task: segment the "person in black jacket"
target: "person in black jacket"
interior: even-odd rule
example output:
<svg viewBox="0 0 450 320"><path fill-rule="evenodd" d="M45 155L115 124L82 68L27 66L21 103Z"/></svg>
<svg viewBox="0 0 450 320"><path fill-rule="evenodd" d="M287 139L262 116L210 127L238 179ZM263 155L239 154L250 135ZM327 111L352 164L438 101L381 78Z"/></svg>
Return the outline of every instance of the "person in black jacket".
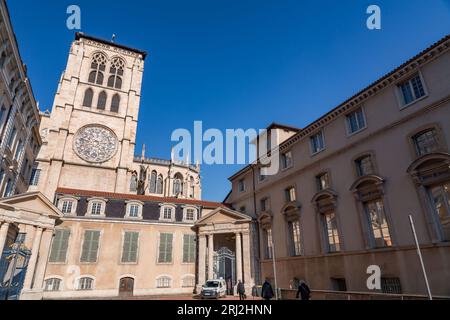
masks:
<svg viewBox="0 0 450 320"><path fill-rule="evenodd" d="M268 279L266 279L262 287L262 293L261 291L262 298L266 300L270 300L273 298L274 294L272 287Z"/></svg>
<svg viewBox="0 0 450 320"><path fill-rule="evenodd" d="M311 294L311 292L309 288L306 284L305 281L301 280L300 282L296 296L297 300L299 298L301 298L301 300L310 300Z"/></svg>
<svg viewBox="0 0 450 320"><path fill-rule="evenodd" d="M245 300L246 296L245 295L245 287L241 280L238 281L237 289L239 296L240 300Z"/></svg>

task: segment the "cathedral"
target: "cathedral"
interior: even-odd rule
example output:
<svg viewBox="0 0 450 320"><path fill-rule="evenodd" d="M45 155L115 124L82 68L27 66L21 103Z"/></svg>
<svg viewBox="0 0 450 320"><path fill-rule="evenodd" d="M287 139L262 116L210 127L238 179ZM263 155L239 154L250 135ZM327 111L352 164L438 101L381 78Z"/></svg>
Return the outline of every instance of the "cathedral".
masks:
<svg viewBox="0 0 450 320"><path fill-rule="evenodd" d="M181 161L148 158L143 151L141 156L135 156L136 135L146 52L83 34L78 32L71 46L66 68L60 80L51 112L41 113L40 131L42 146L36 158L33 177L28 192L4 199L4 203L28 211L34 209L35 217L26 222L16 217L8 225L16 225L18 234L24 234L23 244L31 250L21 293L23 299L99 298L136 295L145 296L176 294L191 294L197 292L206 280L222 278L227 280L231 290L241 279L249 289L254 285L252 269L254 265L250 257L251 244L252 219L223 204L201 200L200 166ZM46 226L38 222L46 217Z"/></svg>

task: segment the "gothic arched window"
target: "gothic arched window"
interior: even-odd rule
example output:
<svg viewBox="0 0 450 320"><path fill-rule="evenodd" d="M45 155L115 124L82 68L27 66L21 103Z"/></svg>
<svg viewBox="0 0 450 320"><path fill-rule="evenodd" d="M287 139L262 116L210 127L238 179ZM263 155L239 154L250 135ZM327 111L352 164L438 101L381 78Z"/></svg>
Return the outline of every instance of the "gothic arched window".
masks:
<svg viewBox="0 0 450 320"><path fill-rule="evenodd" d="M91 68L92 69L89 75L88 81L91 83L97 84L99 85L103 85L104 77L103 73L106 69L106 64L107 60L106 56L101 53L95 53L92 59Z"/></svg>
<svg viewBox="0 0 450 320"><path fill-rule="evenodd" d="M115 94L112 99L111 106L111 112L113 112L118 113L119 111L120 102L120 98L119 94Z"/></svg>
<svg viewBox="0 0 450 320"><path fill-rule="evenodd" d="M190 198L194 198L195 194L195 181L193 177L190 177Z"/></svg>
<svg viewBox="0 0 450 320"><path fill-rule="evenodd" d="M122 87L122 77L124 73L125 63L122 59L118 58L116 58L112 60L110 70L110 76L108 80L107 86L112 88L121 89Z"/></svg>
<svg viewBox="0 0 450 320"><path fill-rule="evenodd" d="M174 176L173 189L173 195L177 196L178 195L182 195L183 193L183 176L179 173L178 173Z"/></svg>
<svg viewBox="0 0 450 320"><path fill-rule="evenodd" d="M156 193L157 187L157 173L156 171L152 171L150 179L150 184L149 189L150 193Z"/></svg>
<svg viewBox="0 0 450 320"><path fill-rule="evenodd" d="M156 189L156 193L159 194L163 194L163 179L162 175L159 175L159 176L157 180Z"/></svg>
<svg viewBox="0 0 450 320"><path fill-rule="evenodd" d="M136 192L137 190L137 177L134 173L131 178L130 185L130 192Z"/></svg>
<svg viewBox="0 0 450 320"><path fill-rule="evenodd" d="M107 96L106 92L102 91L99 95L98 99L97 108L97 109L101 110L105 110L106 104Z"/></svg>
<svg viewBox="0 0 450 320"><path fill-rule="evenodd" d="M93 90L90 88L88 88L85 92L84 98L83 101L83 106L88 107L92 107L93 94Z"/></svg>

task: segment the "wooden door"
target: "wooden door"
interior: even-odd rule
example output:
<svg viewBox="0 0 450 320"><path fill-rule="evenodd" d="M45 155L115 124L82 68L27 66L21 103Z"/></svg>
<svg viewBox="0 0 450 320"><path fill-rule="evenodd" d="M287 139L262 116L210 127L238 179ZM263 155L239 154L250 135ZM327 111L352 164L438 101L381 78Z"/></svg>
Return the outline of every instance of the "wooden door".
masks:
<svg viewBox="0 0 450 320"><path fill-rule="evenodd" d="M134 286L134 280L133 278L125 277L127 278L122 278L120 281L119 296L124 297L128 297L133 296Z"/></svg>

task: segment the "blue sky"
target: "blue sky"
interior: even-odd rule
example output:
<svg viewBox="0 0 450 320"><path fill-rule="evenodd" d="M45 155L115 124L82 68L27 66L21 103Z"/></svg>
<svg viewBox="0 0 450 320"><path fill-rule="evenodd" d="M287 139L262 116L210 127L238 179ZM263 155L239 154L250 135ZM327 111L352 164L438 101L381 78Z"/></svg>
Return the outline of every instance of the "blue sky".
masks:
<svg viewBox="0 0 450 320"><path fill-rule="evenodd" d="M212 0L116 1L94 0L61 1L9 0L8 3L23 59L26 63L36 98L43 110L51 108L59 77L64 69L70 44L74 37L74 31L66 29L67 7L72 4L80 5L82 13L82 32L109 40L114 32L117 42L148 51L150 55L146 61L136 153L140 154L141 144L146 143L147 156L170 158L172 130L179 128L193 129L194 121L201 120L205 129L210 128L264 128L273 121L298 127L306 125L375 80L450 32L450 0L400 0L370 1L356 0L322 1ZM227 179L241 166L213 165L202 167L203 199L222 201L231 187ZM371 31L366 28L366 8L372 4L380 5L382 12L382 31Z"/></svg>

